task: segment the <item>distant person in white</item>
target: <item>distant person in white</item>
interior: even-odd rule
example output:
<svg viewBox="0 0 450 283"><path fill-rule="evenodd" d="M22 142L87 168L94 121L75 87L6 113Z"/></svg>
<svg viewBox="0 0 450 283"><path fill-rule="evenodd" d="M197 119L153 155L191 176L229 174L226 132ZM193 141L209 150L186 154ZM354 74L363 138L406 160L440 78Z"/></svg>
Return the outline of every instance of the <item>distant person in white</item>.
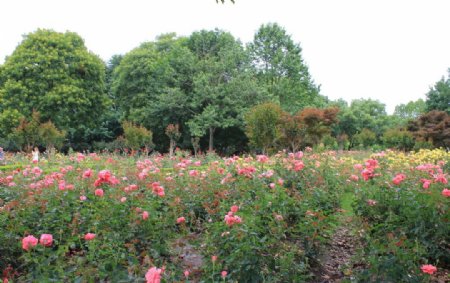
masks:
<svg viewBox="0 0 450 283"><path fill-rule="evenodd" d="M39 159L39 150L36 146L32 152L32 162L34 163L38 163Z"/></svg>

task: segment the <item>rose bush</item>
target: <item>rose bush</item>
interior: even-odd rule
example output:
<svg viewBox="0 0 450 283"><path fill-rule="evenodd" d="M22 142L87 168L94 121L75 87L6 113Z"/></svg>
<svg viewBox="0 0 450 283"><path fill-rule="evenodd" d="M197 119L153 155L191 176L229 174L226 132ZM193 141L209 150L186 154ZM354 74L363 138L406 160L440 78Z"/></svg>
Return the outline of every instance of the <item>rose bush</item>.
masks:
<svg viewBox="0 0 450 283"><path fill-rule="evenodd" d="M194 157L178 153L173 157L156 155L149 158L116 154L72 154L68 156L56 155L52 162L44 160L36 166L20 155L16 155L14 167L10 165L0 172L0 270L8 280L43 282L85 281L136 282L170 282L186 280L256 282L295 282L313 280L312 268L317 267L317 257L324 244L328 242L338 222L336 217L343 192L354 194L354 211L363 220L366 247L362 252L368 266L360 273L361 280L402 280L407 277L421 280L432 271L427 265L448 268L448 190L446 165L450 158L446 152L424 151L409 155L389 152L369 157L367 153L349 152L342 154L333 151L319 153L309 150L304 153L279 153L273 156L249 156L222 158L212 155Z"/></svg>

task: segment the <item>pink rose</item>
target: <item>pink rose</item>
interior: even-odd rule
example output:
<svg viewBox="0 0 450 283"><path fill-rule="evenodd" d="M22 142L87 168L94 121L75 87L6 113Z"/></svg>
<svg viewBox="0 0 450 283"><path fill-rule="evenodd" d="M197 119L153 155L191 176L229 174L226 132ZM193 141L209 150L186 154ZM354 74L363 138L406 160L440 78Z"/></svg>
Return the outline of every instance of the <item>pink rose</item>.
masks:
<svg viewBox="0 0 450 283"><path fill-rule="evenodd" d="M442 194L444 197L450 197L450 190L448 189L443 189Z"/></svg>
<svg viewBox="0 0 450 283"><path fill-rule="evenodd" d="M82 177L83 178L90 178L92 175L92 170L90 169L88 169L84 171Z"/></svg>
<svg viewBox="0 0 450 283"><path fill-rule="evenodd" d="M101 170L98 174L98 178L104 181L109 182L109 181L111 177L111 172L108 170Z"/></svg>
<svg viewBox="0 0 450 283"><path fill-rule="evenodd" d="M432 274L436 272L437 270L438 269L434 266L429 264L425 265L422 265L421 268L422 272L429 274Z"/></svg>
<svg viewBox="0 0 450 283"><path fill-rule="evenodd" d="M81 200L79 201L84 201L88 198L87 197L83 195L82 196L81 195L79 199Z"/></svg>
<svg viewBox="0 0 450 283"><path fill-rule="evenodd" d="M230 210L232 210L230 211L234 213L238 212L239 208L237 205L233 205Z"/></svg>
<svg viewBox="0 0 450 283"><path fill-rule="evenodd" d="M185 217L179 217L179 219L178 217L176 221L177 223L178 224L185 223L186 219L185 221Z"/></svg>
<svg viewBox="0 0 450 283"><path fill-rule="evenodd" d="M153 267L149 269L146 274L145 277L147 281L147 283L160 283L162 270L155 267Z"/></svg>
<svg viewBox="0 0 450 283"><path fill-rule="evenodd" d="M50 234L42 234L40 238L40 244L46 247L48 247L52 246L53 240L53 236Z"/></svg>
<svg viewBox="0 0 450 283"><path fill-rule="evenodd" d="M354 169L358 170L362 170L363 169L363 165L361 164L355 164L354 167Z"/></svg>
<svg viewBox="0 0 450 283"><path fill-rule="evenodd" d="M23 238L22 241L22 247L24 250L29 251L29 249L37 245L38 243L38 239L31 235L28 236Z"/></svg>
<svg viewBox="0 0 450 283"><path fill-rule="evenodd" d="M403 174L398 174L392 179L394 180L392 180L395 185L398 185L406 179L406 176Z"/></svg>
<svg viewBox="0 0 450 283"><path fill-rule="evenodd" d="M95 195L101 197L104 195L104 191L101 189L96 189L95 191Z"/></svg>
<svg viewBox="0 0 450 283"><path fill-rule="evenodd" d="M93 240L96 236L96 234L92 233L87 233L86 235L85 233L84 239L87 241Z"/></svg>
<svg viewBox="0 0 450 283"><path fill-rule="evenodd" d="M225 279L227 275L227 271L223 271L221 272L221 276L224 280Z"/></svg>
<svg viewBox="0 0 450 283"><path fill-rule="evenodd" d="M142 219L144 220L148 219L149 215L150 214L146 211L145 210L142 214Z"/></svg>

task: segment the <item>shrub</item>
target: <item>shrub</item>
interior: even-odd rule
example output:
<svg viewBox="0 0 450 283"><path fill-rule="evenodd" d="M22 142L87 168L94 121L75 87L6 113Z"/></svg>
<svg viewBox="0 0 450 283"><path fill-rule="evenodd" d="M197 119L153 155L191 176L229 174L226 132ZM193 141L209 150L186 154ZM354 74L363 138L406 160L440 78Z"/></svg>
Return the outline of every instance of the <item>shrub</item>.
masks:
<svg viewBox="0 0 450 283"><path fill-rule="evenodd" d="M388 129L383 135L382 140L384 144L386 147L405 151L410 151L414 147L415 141L412 133L403 129Z"/></svg>
<svg viewBox="0 0 450 283"><path fill-rule="evenodd" d="M246 127L246 134L249 139L251 145L258 149L262 150L263 153L267 153L273 147L280 136L280 127L282 111L279 105L274 103L265 103L256 106L249 110L249 111L245 117Z"/></svg>
<svg viewBox="0 0 450 283"><path fill-rule="evenodd" d="M358 146L361 148L368 148L376 143L377 140L376 135L374 132L368 129L364 128L360 133L354 135L352 139L354 144L354 145Z"/></svg>
<svg viewBox="0 0 450 283"><path fill-rule="evenodd" d="M141 149L142 147L149 148L153 147L152 136L152 132L144 127L135 124L131 122L126 121L121 124L124 130L124 134L125 144L128 148L135 150Z"/></svg>

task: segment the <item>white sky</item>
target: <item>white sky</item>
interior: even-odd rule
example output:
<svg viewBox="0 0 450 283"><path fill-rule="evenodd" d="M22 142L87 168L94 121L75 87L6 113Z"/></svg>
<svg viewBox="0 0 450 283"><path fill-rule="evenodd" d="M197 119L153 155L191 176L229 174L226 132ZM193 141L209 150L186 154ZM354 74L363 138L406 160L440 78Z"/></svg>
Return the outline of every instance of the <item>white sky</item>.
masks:
<svg viewBox="0 0 450 283"><path fill-rule="evenodd" d="M450 0L270 0L236 0L236 4L216 4L215 0L7 0L0 0L0 63L4 62L5 56L10 55L22 39L22 35L34 31L38 28L49 28L63 32L67 30L77 32L85 41L87 47L106 61L114 54L123 54L138 46L142 42L152 40L161 33L175 32L179 35L189 35L195 30L219 28L228 31L245 43L251 41L255 32L262 23L276 22L282 26L303 49L303 56L316 83L321 85L321 93L332 99L343 98L348 101L358 98L368 98L377 99L386 104L388 113L392 113L395 105L422 98L432 85L442 77L447 75L447 70L450 66Z"/></svg>

